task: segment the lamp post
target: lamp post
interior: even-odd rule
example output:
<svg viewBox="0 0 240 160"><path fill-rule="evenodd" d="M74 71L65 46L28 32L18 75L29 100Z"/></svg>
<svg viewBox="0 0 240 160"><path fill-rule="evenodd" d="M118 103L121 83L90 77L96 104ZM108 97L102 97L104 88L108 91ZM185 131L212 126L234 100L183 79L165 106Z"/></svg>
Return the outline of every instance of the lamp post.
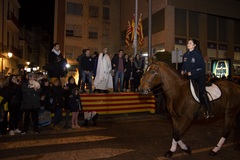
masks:
<svg viewBox="0 0 240 160"><path fill-rule="evenodd" d="M4 58L9 58L9 59L12 58L13 54L12 52L8 52L7 55L5 54L5 55L1 55L1 57L0 57L2 61L1 62L3 63L1 64L1 70L2 70L2 77L4 77L6 75L4 74ZM6 56L5 56L6 55Z"/></svg>

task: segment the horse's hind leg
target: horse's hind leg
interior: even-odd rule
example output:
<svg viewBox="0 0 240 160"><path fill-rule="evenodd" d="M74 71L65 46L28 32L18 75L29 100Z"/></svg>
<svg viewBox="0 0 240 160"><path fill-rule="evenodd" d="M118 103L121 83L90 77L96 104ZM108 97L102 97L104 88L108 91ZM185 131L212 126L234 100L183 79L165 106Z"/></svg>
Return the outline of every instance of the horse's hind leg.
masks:
<svg viewBox="0 0 240 160"><path fill-rule="evenodd" d="M222 136L216 146L210 151L209 155L213 156L217 155L217 153L221 148L225 141L229 136L230 135L234 120L234 118L232 117L236 117L232 115L234 115L234 113L229 114L229 112L227 112L225 117L225 121L224 130Z"/></svg>

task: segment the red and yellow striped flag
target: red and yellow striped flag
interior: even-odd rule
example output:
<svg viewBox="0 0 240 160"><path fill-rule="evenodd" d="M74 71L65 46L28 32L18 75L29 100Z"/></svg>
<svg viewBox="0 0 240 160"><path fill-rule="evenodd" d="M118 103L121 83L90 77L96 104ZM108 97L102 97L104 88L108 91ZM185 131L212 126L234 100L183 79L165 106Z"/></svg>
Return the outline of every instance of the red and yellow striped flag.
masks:
<svg viewBox="0 0 240 160"><path fill-rule="evenodd" d="M132 28L129 21L128 20L128 24L126 32L126 39L125 37L126 46L129 47L131 40L130 39L130 35L132 32Z"/></svg>
<svg viewBox="0 0 240 160"><path fill-rule="evenodd" d="M141 47L144 43L143 27L142 24L142 14L140 14L139 21L138 22L137 33L139 36L139 43Z"/></svg>
<svg viewBox="0 0 240 160"><path fill-rule="evenodd" d="M132 31L131 42L133 42L134 38L134 33L135 35L134 31L135 25L135 15L133 15L132 22L131 23Z"/></svg>

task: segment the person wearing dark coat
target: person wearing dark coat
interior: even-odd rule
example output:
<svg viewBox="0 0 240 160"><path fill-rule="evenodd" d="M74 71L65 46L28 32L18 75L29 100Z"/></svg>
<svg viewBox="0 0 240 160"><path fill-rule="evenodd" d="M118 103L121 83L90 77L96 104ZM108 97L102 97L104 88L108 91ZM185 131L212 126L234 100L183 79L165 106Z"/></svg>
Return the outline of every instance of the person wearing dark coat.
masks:
<svg viewBox="0 0 240 160"><path fill-rule="evenodd" d="M127 53L126 55L125 53L124 58L125 58L124 63L125 68L124 77L123 85L124 87L122 88L126 89L124 90L128 92L130 91L129 89L129 85L132 69L132 67L131 62Z"/></svg>
<svg viewBox="0 0 240 160"><path fill-rule="evenodd" d="M52 110L50 100L51 96L52 97L51 93L51 89L50 84L48 79L45 78L41 80L41 88L40 99L40 103L41 107L45 107L43 108L47 110L47 111L51 111L52 113Z"/></svg>
<svg viewBox="0 0 240 160"><path fill-rule="evenodd" d="M66 67L67 61L63 56L61 53L60 48L60 47L59 43L54 43L53 48L49 54L49 63L46 68L48 72L49 77L52 78L54 77L60 79L61 77L65 77L67 73L67 69Z"/></svg>
<svg viewBox="0 0 240 160"><path fill-rule="evenodd" d="M20 115L21 95L21 87L17 81L17 76L15 75L13 75L9 77L9 82L8 89L9 97L8 95L9 100L8 101L9 119L9 135L15 135L15 133L21 133L21 130L19 129Z"/></svg>
<svg viewBox="0 0 240 160"><path fill-rule="evenodd" d="M40 107L40 94L41 90L40 85L36 80L36 75L32 73L29 73L28 76L29 80L28 81L24 81L21 87L22 94L22 98L21 111L22 109L25 114L24 115L24 128L22 132L23 135L29 131L30 121L30 115L31 115L34 125L34 131L35 133L39 133L39 129L38 125L39 121L38 118L38 114Z"/></svg>
<svg viewBox="0 0 240 160"><path fill-rule="evenodd" d="M81 87L81 83L82 77L81 78L82 74L81 62L82 56L83 58L86 54L85 55L86 49L83 49L82 52L82 54L78 56L76 60L77 60L78 64L78 75L79 73L78 85L79 89Z"/></svg>
<svg viewBox="0 0 240 160"><path fill-rule="evenodd" d="M118 84L120 80L120 92L123 92L123 82L124 78L125 66L125 62L124 64L125 59L123 55L124 53L122 49L120 49L117 55L112 58L112 66L116 73L114 77L114 92L118 92Z"/></svg>
<svg viewBox="0 0 240 160"><path fill-rule="evenodd" d="M8 87L7 78L0 78L0 112L1 110L0 117L0 135L7 134L8 120L8 116L7 103L9 99L8 96L9 96L8 91Z"/></svg>
<svg viewBox="0 0 240 160"><path fill-rule="evenodd" d="M64 106L64 90L62 86L60 84L60 80L56 78L53 81L52 91L52 95L53 101L54 110L53 125L54 129L60 129L63 128L59 125L62 118L62 110Z"/></svg>
<svg viewBox="0 0 240 160"><path fill-rule="evenodd" d="M68 81L68 82L64 88L65 105L64 107L66 115L65 116L65 123L64 128L67 129L69 128L68 125L71 109L68 102L69 101L69 97L72 93L73 89L78 88L78 86L75 81L75 78L73 76L69 76Z"/></svg>
<svg viewBox="0 0 240 160"><path fill-rule="evenodd" d="M79 92L79 88L75 88L72 90L72 94L69 96L69 100L68 103L71 109L72 115L72 129L79 128L81 127L78 124L78 117L79 111L83 110L82 109L82 106Z"/></svg>
<svg viewBox="0 0 240 160"><path fill-rule="evenodd" d="M82 77L81 75L82 80L81 87L81 91L84 92L85 84L86 80L88 80L89 89L89 93L92 93L92 78L94 67L94 61L90 53L90 50L88 49L86 49L85 53L86 55L81 58L81 67L82 73L81 71Z"/></svg>
<svg viewBox="0 0 240 160"><path fill-rule="evenodd" d="M211 107L205 87L206 85L205 63L205 62L200 50L198 43L195 39L189 39L188 42L187 46L188 50L183 56L183 63L182 67L181 72L182 75L186 74L190 79L195 81L198 85L199 89L199 99L202 105L203 104L205 106L206 114L205 112L206 119L210 117L213 117L213 115Z"/></svg>
<svg viewBox="0 0 240 160"><path fill-rule="evenodd" d="M133 62L133 75L134 87L134 91L137 92L138 92L138 86L139 88L141 78L142 78L144 66L144 63L140 55L141 54L136 54L136 55Z"/></svg>

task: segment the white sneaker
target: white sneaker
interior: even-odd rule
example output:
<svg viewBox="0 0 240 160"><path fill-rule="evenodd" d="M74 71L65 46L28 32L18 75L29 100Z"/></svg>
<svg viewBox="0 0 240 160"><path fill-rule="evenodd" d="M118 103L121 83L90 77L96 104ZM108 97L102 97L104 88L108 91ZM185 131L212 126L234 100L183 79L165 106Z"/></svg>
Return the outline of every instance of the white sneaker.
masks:
<svg viewBox="0 0 240 160"><path fill-rule="evenodd" d="M14 130L15 133L20 134L21 132L21 130L17 128L17 129Z"/></svg>
<svg viewBox="0 0 240 160"><path fill-rule="evenodd" d="M15 135L14 131L12 130L10 130L9 133L10 137L11 136Z"/></svg>

